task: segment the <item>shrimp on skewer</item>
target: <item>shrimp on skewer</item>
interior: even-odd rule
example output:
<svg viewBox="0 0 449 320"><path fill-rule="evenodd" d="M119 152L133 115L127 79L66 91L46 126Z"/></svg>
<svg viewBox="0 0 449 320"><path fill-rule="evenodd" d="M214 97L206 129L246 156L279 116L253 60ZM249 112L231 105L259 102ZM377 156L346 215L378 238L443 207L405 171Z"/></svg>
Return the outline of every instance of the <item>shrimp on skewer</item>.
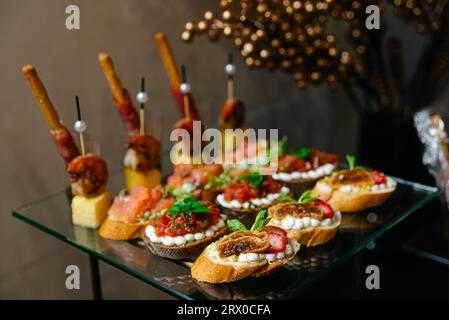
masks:
<svg viewBox="0 0 449 320"><path fill-rule="evenodd" d="M158 140L151 135L143 135L137 134L129 137L126 148L127 148L124 160L124 165L136 171L148 171L152 169L156 168L159 160L160 148L160 144Z"/></svg>
<svg viewBox="0 0 449 320"><path fill-rule="evenodd" d="M82 155L75 158L68 164L67 171L70 176L72 192L76 195L84 197L93 197L103 192L106 187L108 179L108 171L106 163L104 160L93 154L88 154L83 156Z"/></svg>

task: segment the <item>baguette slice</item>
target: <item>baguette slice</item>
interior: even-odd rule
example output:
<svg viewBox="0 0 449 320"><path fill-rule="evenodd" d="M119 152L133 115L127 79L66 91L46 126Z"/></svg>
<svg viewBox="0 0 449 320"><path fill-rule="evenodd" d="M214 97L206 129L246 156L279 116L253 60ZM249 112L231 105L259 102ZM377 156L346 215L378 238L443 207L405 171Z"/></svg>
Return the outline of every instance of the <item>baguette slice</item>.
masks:
<svg viewBox="0 0 449 320"><path fill-rule="evenodd" d="M145 227L147 223L126 223L114 219L109 216L107 216L101 226L99 230L99 235L104 238L114 240L128 240L142 237Z"/></svg>
<svg viewBox="0 0 449 320"><path fill-rule="evenodd" d="M284 202L284 200L274 200L271 204L267 205L263 205L252 208L228 208L221 205L217 202L217 204L220 208L222 213L240 218L249 218L253 219L257 215L260 210L264 210L276 204ZM291 195L290 193L289 196Z"/></svg>
<svg viewBox="0 0 449 320"><path fill-rule="evenodd" d="M220 262L213 260L203 250L203 252L194 263L191 268L192 278L202 282L214 283L235 282L251 275L263 267L268 263L266 259L262 260L258 263L242 263L224 262Z"/></svg>
<svg viewBox="0 0 449 320"><path fill-rule="evenodd" d="M202 251L211 243L215 241L223 236L229 232L228 227L226 226L218 230L210 237L205 238L200 240L190 241L184 245L180 246L175 245L173 246L166 246L161 243L156 243L151 241L144 232L143 239L146 246L152 254L166 258L177 260L186 260L190 259L192 260L199 256Z"/></svg>
<svg viewBox="0 0 449 320"><path fill-rule="evenodd" d="M356 212L383 204L391 195L396 189L395 187L377 191L366 191L354 193L348 192L344 192L336 190L330 193L322 192L324 191L316 186L312 190L311 197L317 197L322 200L327 202L331 205L337 210L343 212Z"/></svg>
<svg viewBox="0 0 449 320"><path fill-rule="evenodd" d="M341 224L341 214L338 210L334 213L337 217L337 222L332 225L328 226L321 226L313 228L308 228L296 230L287 230L288 237L297 241L302 245L304 245L308 247L320 245L332 240Z"/></svg>
<svg viewBox="0 0 449 320"><path fill-rule="evenodd" d="M265 259L264 259L257 263L248 263L236 262L220 261L208 256L205 250L191 267L192 278L202 282L215 283L233 282L238 281L250 276L257 277L264 277L274 272L293 259L300 248L300 244L294 240L290 240L293 250L289 256L270 263Z"/></svg>
<svg viewBox="0 0 449 320"><path fill-rule="evenodd" d="M271 274L279 269L286 264L295 257L300 248L300 243L292 239L291 238L290 243L292 245L293 253L287 257L275 261L267 264L260 268L254 273L250 276L256 277L258 278L267 276Z"/></svg>

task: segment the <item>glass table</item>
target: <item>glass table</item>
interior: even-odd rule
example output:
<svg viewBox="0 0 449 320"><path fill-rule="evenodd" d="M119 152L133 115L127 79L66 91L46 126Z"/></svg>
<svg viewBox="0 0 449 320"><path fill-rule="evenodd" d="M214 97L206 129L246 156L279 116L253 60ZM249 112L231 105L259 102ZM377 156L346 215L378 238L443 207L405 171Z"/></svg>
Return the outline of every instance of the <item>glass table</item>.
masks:
<svg viewBox="0 0 449 320"><path fill-rule="evenodd" d="M208 284L197 282L191 278L189 268L191 262L178 262L154 256L145 249L140 241L114 241L101 238L95 230L72 225L71 220L71 211L65 190L40 200L13 210L14 217L88 254L90 260L94 298L101 299L101 286L98 259L130 275L177 298L184 299L275 299L294 298L300 296L309 286L323 278L326 274L352 257L371 242L395 226L433 198L438 196L437 189L431 187L398 179L398 189L384 205L355 214L345 214L339 231L333 240L324 245L312 248L302 247L298 254L289 264L270 276L260 279L249 279L229 284ZM123 186L123 177L121 173L112 174L108 187L115 195Z"/></svg>
<svg viewBox="0 0 449 320"><path fill-rule="evenodd" d="M425 225L422 229L403 245L403 249L418 256L449 266L449 215L446 209L436 218L432 220L429 224Z"/></svg>

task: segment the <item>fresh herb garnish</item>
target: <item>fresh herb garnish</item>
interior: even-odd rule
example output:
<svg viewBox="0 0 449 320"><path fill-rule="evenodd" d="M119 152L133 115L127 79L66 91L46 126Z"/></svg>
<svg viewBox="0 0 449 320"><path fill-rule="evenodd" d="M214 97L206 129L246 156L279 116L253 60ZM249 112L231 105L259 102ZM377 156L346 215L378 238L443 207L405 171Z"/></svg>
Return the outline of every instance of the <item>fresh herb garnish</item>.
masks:
<svg viewBox="0 0 449 320"><path fill-rule="evenodd" d="M177 215L183 212L187 214L188 215L195 212L196 213L206 213L211 211L210 209L196 199L192 197L189 197L182 200L177 201L169 211L170 215Z"/></svg>
<svg viewBox="0 0 449 320"><path fill-rule="evenodd" d="M304 202L302 203L312 202L318 199L317 197L313 197L311 196L312 190L307 190L302 194L298 200L298 202Z"/></svg>
<svg viewBox="0 0 449 320"><path fill-rule="evenodd" d="M266 226L271 219L270 217L267 217L267 210L261 210L257 215L253 224L250 230L253 231L257 231L261 230L264 226ZM241 222L237 219L229 219L231 220L227 220L227 225L231 231L235 232L236 231L244 231L248 230L246 226Z"/></svg>
<svg viewBox="0 0 449 320"><path fill-rule="evenodd" d="M268 224L268 222L272 219L269 217L267 217L267 210L260 210L255 219L255 221L251 228L251 231L257 231L261 230L264 226Z"/></svg>
<svg viewBox="0 0 449 320"><path fill-rule="evenodd" d="M290 202L296 202L296 200L287 195L283 193L282 193L278 195L277 199L284 200Z"/></svg>
<svg viewBox="0 0 449 320"><path fill-rule="evenodd" d="M285 154L287 151L287 146L288 138L285 134L278 143L278 154L281 155ZM270 150L271 152L271 147Z"/></svg>
<svg viewBox="0 0 449 320"><path fill-rule="evenodd" d="M229 219L231 220L227 220L227 225L231 231L235 232L236 231L243 231L247 230L246 226L237 219Z"/></svg>
<svg viewBox="0 0 449 320"><path fill-rule="evenodd" d="M356 157L353 155L348 155L347 154L346 159L348 163L349 167L350 170L354 169L356 161Z"/></svg>
<svg viewBox="0 0 449 320"><path fill-rule="evenodd" d="M205 184L204 189L207 190L218 188L231 182L233 180L232 179L229 175L224 173L218 176L215 176L208 173L207 176L208 178L208 182Z"/></svg>
<svg viewBox="0 0 449 320"><path fill-rule="evenodd" d="M312 152L312 150L308 148L302 148L298 151L294 152L295 155L300 158L304 160L307 160L310 156Z"/></svg>
<svg viewBox="0 0 449 320"><path fill-rule="evenodd" d="M263 177L260 173L256 172L254 172L241 178L240 181L248 180L253 187L258 187L263 181Z"/></svg>

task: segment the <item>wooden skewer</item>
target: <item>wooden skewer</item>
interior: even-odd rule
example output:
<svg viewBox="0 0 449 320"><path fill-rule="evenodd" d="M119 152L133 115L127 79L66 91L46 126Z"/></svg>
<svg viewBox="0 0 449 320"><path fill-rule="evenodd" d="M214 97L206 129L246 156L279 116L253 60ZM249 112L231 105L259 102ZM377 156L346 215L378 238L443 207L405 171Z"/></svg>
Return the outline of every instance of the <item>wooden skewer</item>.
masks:
<svg viewBox="0 0 449 320"><path fill-rule="evenodd" d="M167 75L168 75L171 86L177 88L181 85L181 80L180 76L173 54L167 39L166 35L163 33L157 33L155 36L155 40L158 46L160 55L166 70Z"/></svg>
<svg viewBox="0 0 449 320"><path fill-rule="evenodd" d="M59 117L48 95L46 90L35 69L32 65L26 65L22 67L22 72L28 83L38 103L41 110L49 125L51 130L56 130L64 128L60 122Z"/></svg>
<svg viewBox="0 0 449 320"><path fill-rule="evenodd" d="M79 133L80 136L81 152L84 157L86 154L85 144L84 139L84 131L80 130ZM76 105L78 121L82 121L79 102L79 98L77 95L76 98Z"/></svg>
<svg viewBox="0 0 449 320"><path fill-rule="evenodd" d="M189 94L187 93L183 93L183 98L184 112L185 118L190 119L190 105ZM183 84L187 84L187 79L185 66L183 65L181 65L181 72L182 82Z"/></svg>
<svg viewBox="0 0 449 320"><path fill-rule="evenodd" d="M113 63L111 57L107 54L102 52L97 56L108 83L112 92L113 96L118 103L125 101L125 94L123 88L119 79L115 71Z"/></svg>
<svg viewBox="0 0 449 320"><path fill-rule="evenodd" d="M139 112L140 118L140 135L144 135L145 133L145 127L144 118L145 120L144 113L144 103L141 103L140 106L140 114ZM145 80L143 77L141 80L141 92L145 93Z"/></svg>
<svg viewBox="0 0 449 320"><path fill-rule="evenodd" d="M228 73L227 82L227 97L229 101L233 100L234 98L234 77L232 73ZM231 65L233 64L233 57L231 53L228 56L228 64Z"/></svg>

